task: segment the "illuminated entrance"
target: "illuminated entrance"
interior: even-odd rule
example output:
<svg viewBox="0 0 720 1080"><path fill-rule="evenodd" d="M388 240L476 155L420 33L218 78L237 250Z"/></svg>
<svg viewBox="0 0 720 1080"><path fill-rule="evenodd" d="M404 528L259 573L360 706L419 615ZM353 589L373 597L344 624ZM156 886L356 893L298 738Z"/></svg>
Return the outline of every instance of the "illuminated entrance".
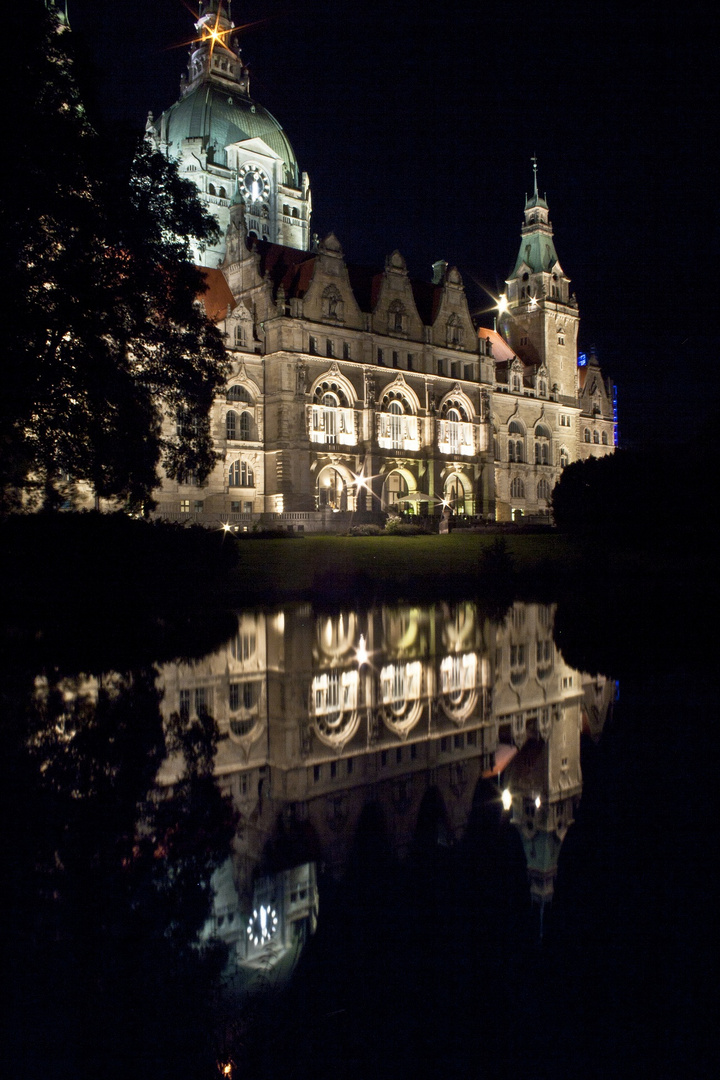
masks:
<svg viewBox="0 0 720 1080"><path fill-rule="evenodd" d="M455 473L446 479L444 490L444 497L445 501L451 508L455 514L464 515L468 512L466 491L462 478Z"/></svg>
<svg viewBox="0 0 720 1080"><path fill-rule="evenodd" d="M318 509L326 509L336 511L346 511L348 507L347 483L341 473L333 467L327 467L318 475L316 500Z"/></svg>

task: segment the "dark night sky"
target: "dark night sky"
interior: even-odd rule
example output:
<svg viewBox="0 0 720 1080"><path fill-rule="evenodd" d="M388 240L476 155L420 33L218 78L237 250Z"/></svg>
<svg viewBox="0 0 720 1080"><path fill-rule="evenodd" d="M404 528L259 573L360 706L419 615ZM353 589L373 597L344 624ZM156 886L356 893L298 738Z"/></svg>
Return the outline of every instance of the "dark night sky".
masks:
<svg viewBox="0 0 720 1080"><path fill-rule="evenodd" d="M235 23L266 20L243 34L243 56L251 71L251 93L282 122L313 188L314 232L336 232L350 261L377 263L398 247L414 274L428 278L432 261L443 257L463 271L472 308L484 307L488 300L472 279L493 290L501 287L517 253L524 195L531 185L531 154L538 154L540 190L547 192L559 258L579 298L582 349L595 344L605 372L619 382L621 429L627 439L650 438L659 426L701 422L694 391L706 386L706 359L717 352L718 334L705 263L718 242L717 202L710 196L710 170L718 103L714 48L719 20L715 9L692 0L671 10L616 3L484 4L468 0L445 6L395 1L304 0L291 8L277 0L234 0ZM96 109L104 119L141 126L149 108L156 115L176 99L187 50L168 48L192 37L192 17L181 0L104 4L91 0L68 0L75 36L99 67Z"/></svg>

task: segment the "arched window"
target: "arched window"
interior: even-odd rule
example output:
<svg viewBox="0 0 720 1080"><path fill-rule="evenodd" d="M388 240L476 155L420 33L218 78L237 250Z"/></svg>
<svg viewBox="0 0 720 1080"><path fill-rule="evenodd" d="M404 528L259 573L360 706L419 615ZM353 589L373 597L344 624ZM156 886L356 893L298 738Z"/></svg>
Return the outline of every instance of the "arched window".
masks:
<svg viewBox="0 0 720 1080"><path fill-rule="evenodd" d="M513 393L520 393L522 388L520 373L514 372L512 375L511 384L511 388Z"/></svg>
<svg viewBox="0 0 720 1080"><path fill-rule="evenodd" d="M521 424L517 420L512 420L509 425L508 458L509 462L522 462L525 460L524 447L524 431Z"/></svg>
<svg viewBox="0 0 720 1080"><path fill-rule="evenodd" d="M549 501L551 496L550 482L546 479L542 479L538 484L538 500L542 500Z"/></svg>
<svg viewBox="0 0 720 1080"><path fill-rule="evenodd" d="M236 412L232 410L229 410L226 416L226 440L237 440L238 417Z"/></svg>
<svg viewBox="0 0 720 1080"><path fill-rule="evenodd" d="M399 401L395 400L390 402L388 409L390 416L390 435L391 443L393 448L402 448L403 436L403 422L402 424L403 408Z"/></svg>
<svg viewBox="0 0 720 1080"><path fill-rule="evenodd" d="M550 463L550 430L541 424L538 424L535 430L535 463L546 465Z"/></svg>
<svg viewBox="0 0 720 1080"><path fill-rule="evenodd" d="M236 347L247 347L247 335L245 325L242 323L237 323L235 329L234 340Z"/></svg>
<svg viewBox="0 0 720 1080"><path fill-rule="evenodd" d="M240 416L239 433L240 440L244 441L248 441L252 439L252 418L248 412L242 412Z"/></svg>
<svg viewBox="0 0 720 1080"><path fill-rule="evenodd" d="M560 451L560 467L565 468L569 463L569 455L567 449L563 447Z"/></svg>
<svg viewBox="0 0 720 1080"><path fill-rule="evenodd" d="M607 431L603 431L602 434L602 444L607 446L609 441Z"/></svg>
<svg viewBox="0 0 720 1080"><path fill-rule="evenodd" d="M589 429L585 427L584 432L584 439L585 443L590 443L591 441L591 433Z"/></svg>
<svg viewBox="0 0 720 1080"><path fill-rule="evenodd" d="M254 473L252 467L246 462L237 460L232 462L229 468L229 487L254 487Z"/></svg>
<svg viewBox="0 0 720 1080"><path fill-rule="evenodd" d="M524 483L521 478L517 477L512 480L510 493L512 498L525 498L525 493Z"/></svg>
<svg viewBox="0 0 720 1080"><path fill-rule="evenodd" d="M216 196L216 191L215 187L211 182L208 187L208 194L212 196Z"/></svg>
<svg viewBox="0 0 720 1080"><path fill-rule="evenodd" d="M595 429L593 432L593 443L595 444L599 444L600 442L599 432Z"/></svg>
<svg viewBox="0 0 720 1080"><path fill-rule="evenodd" d="M255 404L249 390L238 384L233 384L228 388L227 397L227 401L238 402L243 402L251 405Z"/></svg>
<svg viewBox="0 0 720 1080"><path fill-rule="evenodd" d="M543 398L547 398L547 379L541 378L538 382L538 395Z"/></svg>

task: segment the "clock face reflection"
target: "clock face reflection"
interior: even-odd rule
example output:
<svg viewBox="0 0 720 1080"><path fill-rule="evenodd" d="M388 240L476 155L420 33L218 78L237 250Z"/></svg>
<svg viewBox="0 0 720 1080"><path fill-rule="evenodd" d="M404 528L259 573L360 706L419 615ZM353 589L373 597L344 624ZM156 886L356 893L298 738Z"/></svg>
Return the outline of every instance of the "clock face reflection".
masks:
<svg viewBox="0 0 720 1080"><path fill-rule="evenodd" d="M243 178L242 184L246 193L253 202L261 200L267 192L267 180L263 173L258 169L252 167L248 169Z"/></svg>
<svg viewBox="0 0 720 1080"><path fill-rule="evenodd" d="M270 940L278 930L278 917L275 909L269 906L261 905L259 909L255 909L248 923L247 932L250 942L256 946Z"/></svg>

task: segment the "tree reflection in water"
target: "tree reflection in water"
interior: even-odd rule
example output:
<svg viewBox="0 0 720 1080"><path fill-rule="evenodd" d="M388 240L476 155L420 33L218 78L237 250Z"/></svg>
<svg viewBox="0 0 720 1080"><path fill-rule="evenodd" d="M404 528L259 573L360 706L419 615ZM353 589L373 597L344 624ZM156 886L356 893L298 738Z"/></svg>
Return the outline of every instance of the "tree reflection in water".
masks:
<svg viewBox="0 0 720 1080"><path fill-rule="evenodd" d="M219 793L211 772L216 734L211 719L183 721L176 715L163 722L154 666L97 678L65 676L50 668L40 677L6 669L3 687L4 741L1 779L6 946L5 972L12 978L4 1020L6 1029L5 1076L197 1077L212 1074L210 993L224 958L220 944L197 948L197 936L208 912L210 874L227 853L234 830L234 813ZM173 788L159 787L156 772L169 751L185 763Z"/></svg>

